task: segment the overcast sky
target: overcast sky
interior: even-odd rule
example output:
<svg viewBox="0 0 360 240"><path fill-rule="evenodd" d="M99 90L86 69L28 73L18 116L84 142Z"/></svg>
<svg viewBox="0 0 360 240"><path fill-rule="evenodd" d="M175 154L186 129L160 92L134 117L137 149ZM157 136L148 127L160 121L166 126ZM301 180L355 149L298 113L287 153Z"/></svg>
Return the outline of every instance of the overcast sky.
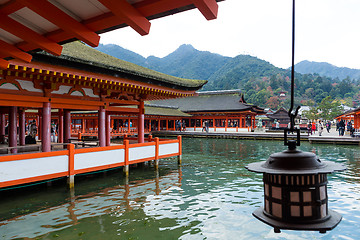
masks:
<svg viewBox="0 0 360 240"><path fill-rule="evenodd" d="M124 28L101 35L101 44L113 43L140 54L145 57L152 55L159 57L163 57L174 51L182 44L190 44L199 50L212 52L231 57L241 54L248 54L267 61L278 67L287 68L291 66L291 22L292 0L226 0L219 3L219 11L217 20L207 21L200 12L196 9L160 19L151 21L150 34L142 37L131 28ZM305 60L321 62L327 62L340 67L360 68L360 0L296 0L296 42L295 63Z"/></svg>

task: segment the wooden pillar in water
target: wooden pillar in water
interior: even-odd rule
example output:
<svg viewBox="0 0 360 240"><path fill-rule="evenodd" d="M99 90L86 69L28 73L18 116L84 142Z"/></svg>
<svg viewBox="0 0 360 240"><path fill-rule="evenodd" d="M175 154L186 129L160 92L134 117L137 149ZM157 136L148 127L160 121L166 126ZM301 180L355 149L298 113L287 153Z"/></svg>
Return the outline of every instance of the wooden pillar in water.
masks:
<svg viewBox="0 0 360 240"><path fill-rule="evenodd" d="M17 107L12 106L10 107L9 108L9 124L8 131L9 147L17 147ZM17 153L17 149L13 149L12 148L11 153Z"/></svg>
<svg viewBox="0 0 360 240"><path fill-rule="evenodd" d="M105 117L106 113L104 108L105 107L101 106L98 112L98 135L99 145L100 147L104 147L106 146L106 142L105 125Z"/></svg>
<svg viewBox="0 0 360 240"><path fill-rule="evenodd" d="M5 142L5 130L6 122L5 113L1 112L0 115L0 144L4 144Z"/></svg>
<svg viewBox="0 0 360 240"><path fill-rule="evenodd" d="M64 110L64 114L63 117L64 121L63 132L63 142L66 143L70 143L71 133L71 114L70 110Z"/></svg>
<svg viewBox="0 0 360 240"><path fill-rule="evenodd" d="M106 134L105 133L106 137L105 135L106 139L106 146L110 146L111 140L111 118L110 114L106 114L106 121L105 126L106 124L105 128Z"/></svg>
<svg viewBox="0 0 360 240"><path fill-rule="evenodd" d="M138 127L137 125L138 131L138 143L144 143L144 102L142 101L140 101L140 103L138 107L139 108L138 123Z"/></svg>
<svg viewBox="0 0 360 240"><path fill-rule="evenodd" d="M41 138L42 144L42 151L45 152L50 152L51 150L51 103L49 102L45 102L43 103L42 116L42 125L41 123L42 129L42 140Z"/></svg>

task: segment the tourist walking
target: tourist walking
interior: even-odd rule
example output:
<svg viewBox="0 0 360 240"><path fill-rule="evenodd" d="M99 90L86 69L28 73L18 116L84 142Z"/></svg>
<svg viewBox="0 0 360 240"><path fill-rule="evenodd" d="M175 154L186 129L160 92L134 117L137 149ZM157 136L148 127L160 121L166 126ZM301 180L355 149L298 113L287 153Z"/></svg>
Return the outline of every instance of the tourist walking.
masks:
<svg viewBox="0 0 360 240"><path fill-rule="evenodd" d="M51 142L56 142L56 125L53 120L51 123L51 135L50 139L51 137Z"/></svg>
<svg viewBox="0 0 360 240"><path fill-rule="evenodd" d="M186 131L186 122L184 119L182 122L182 130L185 131Z"/></svg>
<svg viewBox="0 0 360 240"><path fill-rule="evenodd" d="M205 129L206 132L206 121L203 121L202 126L202 133Z"/></svg>
<svg viewBox="0 0 360 240"><path fill-rule="evenodd" d="M323 131L324 126L323 125L322 121L320 119L318 123L318 128L319 136L321 136Z"/></svg>
<svg viewBox="0 0 360 240"><path fill-rule="evenodd" d="M310 121L309 121L307 126L308 134L308 135L312 135L312 125Z"/></svg>
<svg viewBox="0 0 360 240"><path fill-rule="evenodd" d="M341 119L339 123L339 129L338 127L339 131L339 136L343 136L344 134L345 128L345 124L344 120Z"/></svg>
<svg viewBox="0 0 360 240"><path fill-rule="evenodd" d="M326 124L326 128L328 133L330 133L331 126L331 122L329 120Z"/></svg>
<svg viewBox="0 0 360 240"><path fill-rule="evenodd" d="M312 134L315 134L316 130L316 126L315 122L316 121L312 122Z"/></svg>

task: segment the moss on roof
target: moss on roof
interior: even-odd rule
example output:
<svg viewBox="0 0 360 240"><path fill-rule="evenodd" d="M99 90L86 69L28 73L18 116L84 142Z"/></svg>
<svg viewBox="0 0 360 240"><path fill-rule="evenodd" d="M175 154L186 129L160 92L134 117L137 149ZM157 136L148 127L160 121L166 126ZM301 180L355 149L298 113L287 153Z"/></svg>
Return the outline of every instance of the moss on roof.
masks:
<svg viewBox="0 0 360 240"><path fill-rule="evenodd" d="M181 111L177 108L161 107L145 106L145 115L149 115L166 116L185 117L189 117L192 115L183 112Z"/></svg>
<svg viewBox="0 0 360 240"><path fill-rule="evenodd" d="M196 88L198 89L202 87L208 81L204 80L185 79L172 76L142 67L132 63L124 61L101 52L82 43L78 41L69 43L64 44L62 54L59 58L68 59L66 60L75 61L91 65L113 70L148 78L184 87Z"/></svg>

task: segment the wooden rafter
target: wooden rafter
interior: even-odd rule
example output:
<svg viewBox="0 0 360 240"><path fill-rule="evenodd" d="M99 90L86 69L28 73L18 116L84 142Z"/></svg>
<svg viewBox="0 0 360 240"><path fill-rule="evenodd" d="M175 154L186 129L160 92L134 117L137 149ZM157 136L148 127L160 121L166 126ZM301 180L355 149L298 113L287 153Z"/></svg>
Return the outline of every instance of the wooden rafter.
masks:
<svg viewBox="0 0 360 240"><path fill-rule="evenodd" d="M9 62L1 58L0 59L0 69L7 69L9 65Z"/></svg>
<svg viewBox="0 0 360 240"><path fill-rule="evenodd" d="M131 27L140 34L143 35L147 35L149 32L151 23L137 10L129 3L125 0L111 1L113 0L98 0L106 7L116 16L121 20L125 21L125 23Z"/></svg>
<svg viewBox="0 0 360 240"><path fill-rule="evenodd" d="M14 0L10 1L2 5L1 4L0 10L2 13L8 15L13 13L19 10L24 7L22 4Z"/></svg>
<svg viewBox="0 0 360 240"><path fill-rule="evenodd" d="M22 60L26 62L30 62L32 58L33 57L29 54L24 52L12 45L7 43L7 42L0 40L0 54L2 55L6 55Z"/></svg>
<svg viewBox="0 0 360 240"><path fill-rule="evenodd" d="M46 0L35 0L37 1L29 0L17 0L22 3L32 10L46 19L56 25L60 28L72 34L77 38L85 42L91 46L94 47L98 46L100 38L98 34L90 30L85 26L71 17L55 6Z"/></svg>
<svg viewBox="0 0 360 240"><path fill-rule="evenodd" d="M212 20L217 18L218 8L217 2L214 0L193 0L194 4L205 17L208 20Z"/></svg>
<svg viewBox="0 0 360 240"><path fill-rule="evenodd" d="M40 48L55 55L60 55L62 50L62 46L61 46L55 42L52 41L43 36L28 28L16 21L1 12L0 13L0 28L26 41L27 42L31 43Z"/></svg>

